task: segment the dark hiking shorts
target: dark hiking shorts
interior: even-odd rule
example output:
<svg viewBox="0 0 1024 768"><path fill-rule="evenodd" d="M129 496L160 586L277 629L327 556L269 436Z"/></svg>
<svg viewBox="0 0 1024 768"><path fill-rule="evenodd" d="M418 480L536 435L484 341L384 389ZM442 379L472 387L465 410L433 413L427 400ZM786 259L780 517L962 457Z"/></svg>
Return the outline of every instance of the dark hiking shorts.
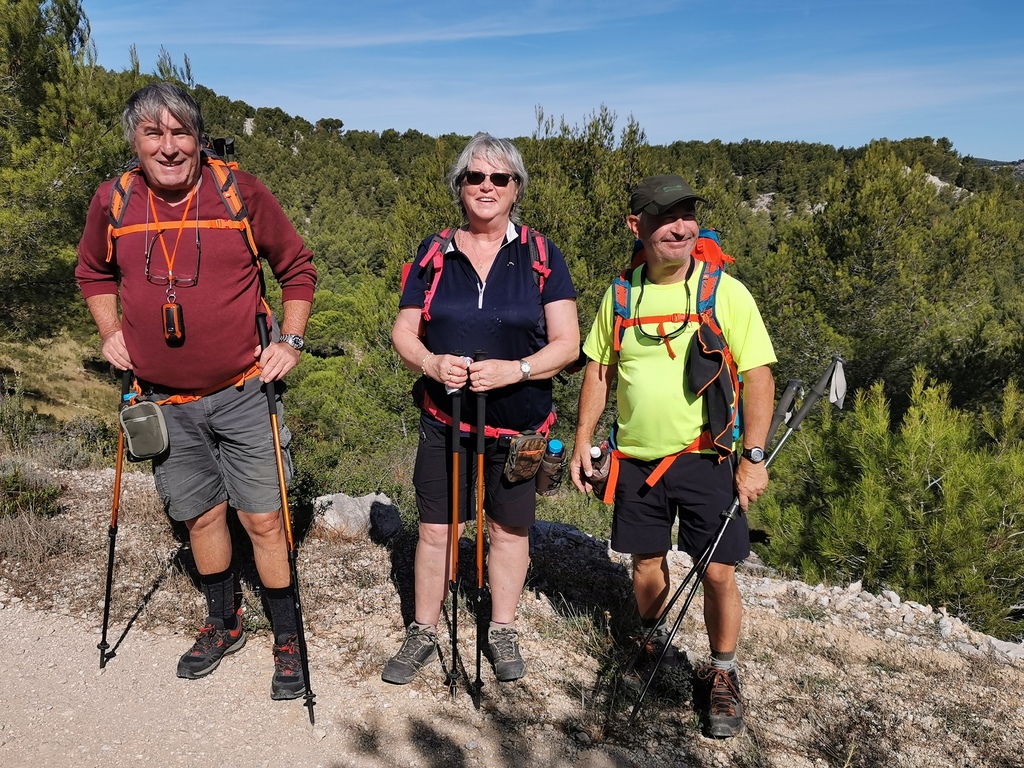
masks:
<svg viewBox="0 0 1024 768"><path fill-rule="evenodd" d="M722 522L721 514L729 508L735 496L733 466L728 460L719 464L715 455L691 453L679 455L660 480L651 489L644 484L660 461L645 462L631 459L621 459L615 496L611 543L612 549L622 553L639 554L665 552L672 548L671 534L674 522L679 519L678 547L695 558L700 555L717 532ZM742 514L728 524L724 535L712 558L712 562L734 564L750 555L747 517Z"/></svg>
<svg viewBox="0 0 1024 768"><path fill-rule="evenodd" d="M282 509L274 445L265 391L258 378L251 378L240 389L232 386L188 403L161 406L169 433L169 452L154 462L154 476L157 489L171 518L180 522L194 519L225 500L236 509L252 513L267 513ZM287 447L292 436L282 421L283 407L278 396L277 407L286 483L293 473ZM167 394L155 390L154 397L160 399Z"/></svg>
<svg viewBox="0 0 1024 768"><path fill-rule="evenodd" d="M452 447L449 438L450 429L424 416L420 422L420 437L413 477L420 519L423 523L446 524L451 522ZM511 484L502 474L508 451L500 448L496 439L486 439L485 449L484 478L485 483L484 504L487 515L500 524L509 527L530 527L535 520L536 502L536 484L534 478ZM475 499L476 483L476 435L462 436L459 470L459 520L465 523L469 508L475 516L475 500L472 506L466 505L469 498ZM467 477L470 485L467 489Z"/></svg>

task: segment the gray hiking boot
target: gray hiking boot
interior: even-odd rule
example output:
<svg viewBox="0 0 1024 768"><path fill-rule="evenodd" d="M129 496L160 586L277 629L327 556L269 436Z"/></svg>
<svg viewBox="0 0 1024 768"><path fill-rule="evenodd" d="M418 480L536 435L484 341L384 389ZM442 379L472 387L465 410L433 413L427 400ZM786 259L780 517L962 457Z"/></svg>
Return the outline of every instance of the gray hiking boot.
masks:
<svg viewBox="0 0 1024 768"><path fill-rule="evenodd" d="M704 734L713 738L729 738L740 734L744 728L743 707L736 669L726 671L710 665L699 668L696 673L698 680L704 684L707 697L707 707L704 713Z"/></svg>
<svg viewBox="0 0 1024 768"><path fill-rule="evenodd" d="M489 627L488 636L489 655L494 667L495 675L499 682L509 682L517 680L525 676L526 672L526 666L519 649L517 631L512 627Z"/></svg>
<svg viewBox="0 0 1024 768"><path fill-rule="evenodd" d="M237 652L246 644L246 633L241 624L240 610L236 619L236 629L226 631L223 619L210 617L199 631L194 644L179 660L177 667L177 677L189 679L199 679L214 671L224 656Z"/></svg>
<svg viewBox="0 0 1024 768"><path fill-rule="evenodd" d="M414 622L408 626L406 637L397 653L387 662L382 673L382 680L386 682L401 685L411 682L419 671L428 663L434 660L437 656L437 639L433 628L421 626Z"/></svg>
<svg viewBox="0 0 1024 768"><path fill-rule="evenodd" d="M303 674L301 654L298 644L298 637L296 633L279 636L273 647L275 666L275 671L272 679L271 696L272 700L288 700L296 698L304 694L305 690L305 683Z"/></svg>

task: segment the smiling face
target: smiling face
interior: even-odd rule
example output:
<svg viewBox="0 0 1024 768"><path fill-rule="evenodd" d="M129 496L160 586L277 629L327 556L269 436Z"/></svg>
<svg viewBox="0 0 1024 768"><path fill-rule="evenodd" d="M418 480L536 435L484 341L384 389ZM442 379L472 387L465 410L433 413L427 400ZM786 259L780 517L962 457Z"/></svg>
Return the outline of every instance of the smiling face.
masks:
<svg viewBox="0 0 1024 768"><path fill-rule="evenodd" d="M504 188L494 184L489 175L493 173L513 173L507 168L493 165L482 157L475 156L468 166L468 171L489 174L480 184L471 184L464 178L461 184L460 195L465 212L470 224L474 228L489 224L506 227L518 194L518 183L513 179Z"/></svg>
<svg viewBox="0 0 1024 768"><path fill-rule="evenodd" d="M684 200L661 214L644 213L640 215L630 215L627 219L627 224L635 236L643 242L652 280L656 282L680 270L684 273L690 262L691 256L699 235L699 226L696 220L694 200Z"/></svg>
<svg viewBox="0 0 1024 768"><path fill-rule="evenodd" d="M148 183L153 192L169 202L176 202L184 198L197 182L200 174L200 149L198 139L190 130L186 128L166 108L161 111L159 120L143 119L134 132L132 144Z"/></svg>

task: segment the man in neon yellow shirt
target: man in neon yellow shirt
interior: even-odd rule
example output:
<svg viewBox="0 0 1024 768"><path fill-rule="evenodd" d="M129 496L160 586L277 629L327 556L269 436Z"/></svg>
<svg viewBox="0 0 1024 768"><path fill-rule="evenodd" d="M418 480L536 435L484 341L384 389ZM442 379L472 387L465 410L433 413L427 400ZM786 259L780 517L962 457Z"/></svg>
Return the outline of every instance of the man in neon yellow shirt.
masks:
<svg viewBox="0 0 1024 768"><path fill-rule="evenodd" d="M700 324L695 318L704 265L692 256L699 236L695 204L704 202L681 177L669 174L647 178L633 190L627 224L644 248L646 263L631 271L627 301L630 321L618 345L613 287L606 293L584 348L589 359L580 396L578 429L571 468L574 483L582 492L590 491L591 441L617 375L618 422L614 433L618 459L611 548L633 555L633 588L644 629L656 628L654 643L667 641L664 609L669 593L668 552L674 520L679 517L678 546L696 559L720 527L721 515L738 495L742 511L763 494L768 482L763 453L774 402L774 382L769 366L776 361L771 342L751 294L737 280L723 273L717 285L714 313L743 384L743 449L738 463L701 437L709 422L706 400L691 389L687 376L691 347ZM749 555L749 532L743 515L728 526L704 577L704 616L713 660L697 673L707 686L706 732L713 737L733 737L743 729L743 707L736 670L736 650L743 608L735 577L735 564Z"/></svg>

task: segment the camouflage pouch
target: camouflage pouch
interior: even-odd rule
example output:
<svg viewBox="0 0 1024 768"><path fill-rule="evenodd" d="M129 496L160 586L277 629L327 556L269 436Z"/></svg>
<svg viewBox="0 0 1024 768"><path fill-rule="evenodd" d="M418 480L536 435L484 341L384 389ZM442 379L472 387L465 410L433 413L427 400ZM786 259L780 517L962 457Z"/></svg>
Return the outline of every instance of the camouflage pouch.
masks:
<svg viewBox="0 0 1024 768"><path fill-rule="evenodd" d="M535 432L526 432L510 437L509 450L504 470L505 477L511 482L518 482L533 478L539 469L547 444L547 438Z"/></svg>

